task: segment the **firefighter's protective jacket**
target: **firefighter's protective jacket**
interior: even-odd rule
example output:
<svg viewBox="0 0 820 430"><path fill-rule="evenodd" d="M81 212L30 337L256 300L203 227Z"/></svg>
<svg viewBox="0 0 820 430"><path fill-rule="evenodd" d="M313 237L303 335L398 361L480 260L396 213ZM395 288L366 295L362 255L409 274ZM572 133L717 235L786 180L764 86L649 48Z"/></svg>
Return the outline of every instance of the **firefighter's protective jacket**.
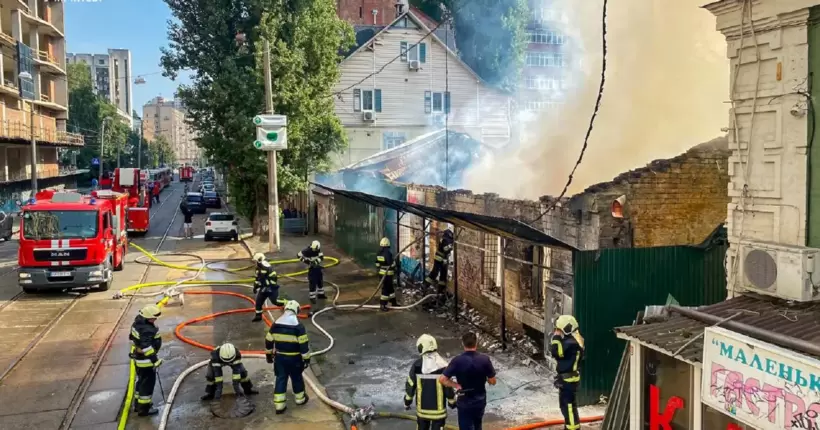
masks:
<svg viewBox="0 0 820 430"><path fill-rule="evenodd" d="M556 370L559 380L568 383L580 382L580 365L583 359L584 353L584 349L574 335L560 335L554 334L550 346L550 353L557 363Z"/></svg>
<svg viewBox="0 0 820 430"><path fill-rule="evenodd" d="M445 233L442 238L438 245L435 255L435 260L443 263L448 261L451 250L452 252L454 240L451 234Z"/></svg>
<svg viewBox="0 0 820 430"><path fill-rule="evenodd" d="M262 261L257 263L255 275L254 287L254 291L262 290L267 291L277 288L279 288L278 283L278 275L269 262L265 261Z"/></svg>
<svg viewBox="0 0 820 430"><path fill-rule="evenodd" d="M266 355L274 355L288 357L300 357L304 361L309 361L310 357L309 344L309 339L304 325L299 322L297 316L291 312L286 311L270 328L265 339L265 351Z"/></svg>
<svg viewBox="0 0 820 430"><path fill-rule="evenodd" d="M394 276L394 269L393 265L394 261L392 252L389 247L382 247L376 257L376 264L379 276Z"/></svg>
<svg viewBox="0 0 820 430"><path fill-rule="evenodd" d="M298 253L297 257L304 263L308 265L310 269L320 268L324 258L324 256L320 249L316 250L311 249L310 247L307 247Z"/></svg>
<svg viewBox="0 0 820 430"><path fill-rule="evenodd" d="M209 385L212 381L215 385L215 389L214 393L216 398L220 397L222 393L224 377L224 367L230 367L232 372L232 379L233 383L248 382L247 372L242 362L242 358L241 354L238 350L233 360L229 361L222 360L219 353L219 348L215 348L210 355L210 365L212 369L214 380L209 382Z"/></svg>
<svg viewBox="0 0 820 430"><path fill-rule="evenodd" d="M425 360L426 357L421 357L414 362L410 369L409 375L405 384L405 405L409 406L415 396L417 415L420 419L437 420L445 419L447 415L446 405L454 407L456 402L455 391L451 388L442 386L438 379L446 367L446 362L442 361L437 369L430 369L430 360Z"/></svg>
<svg viewBox="0 0 820 430"><path fill-rule="evenodd" d="M132 325L129 338L132 343L130 354L135 361L136 367L153 367L158 360L157 354L162 346L162 340L157 327L139 314Z"/></svg>

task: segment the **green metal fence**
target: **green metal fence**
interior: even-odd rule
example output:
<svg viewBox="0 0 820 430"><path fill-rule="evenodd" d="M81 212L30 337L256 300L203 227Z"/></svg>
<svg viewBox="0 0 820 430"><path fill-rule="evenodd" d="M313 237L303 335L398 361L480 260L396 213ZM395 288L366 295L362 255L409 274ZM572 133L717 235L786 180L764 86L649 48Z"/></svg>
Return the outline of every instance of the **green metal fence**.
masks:
<svg viewBox="0 0 820 430"><path fill-rule="evenodd" d="M574 257L574 312L585 339L586 354L578 400L581 405L597 404L601 395L608 396L615 378L625 342L616 338L612 328L632 324L636 314L648 305L664 305L671 294L682 306L696 306L716 303L726 298L726 281L724 267L724 258L727 246L723 243L710 247L690 247L686 246L622 249L611 249L577 252Z"/></svg>

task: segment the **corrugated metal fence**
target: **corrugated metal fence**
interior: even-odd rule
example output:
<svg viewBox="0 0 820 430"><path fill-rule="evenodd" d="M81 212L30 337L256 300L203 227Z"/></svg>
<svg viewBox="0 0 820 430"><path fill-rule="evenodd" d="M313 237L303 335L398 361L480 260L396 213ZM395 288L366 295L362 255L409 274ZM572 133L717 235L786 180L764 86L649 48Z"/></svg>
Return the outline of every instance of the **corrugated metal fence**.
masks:
<svg viewBox="0 0 820 430"><path fill-rule="evenodd" d="M625 345L624 341L617 339L612 329L618 326L631 325L638 312L648 305L665 304L670 294L683 306L693 306L717 303L726 298L726 284L724 261L727 245L721 244L708 248L684 246L603 250L578 252L574 257L574 312L585 338L586 356L578 400L581 405L597 404L601 395L609 395L618 367L617 358L621 356Z"/></svg>
<svg viewBox="0 0 820 430"><path fill-rule="evenodd" d="M394 254L396 251L396 211L378 208L367 203L355 201L341 195L336 195L334 198L336 218L334 228L336 245L363 267L370 268L374 267L375 260L379 242L382 237L389 237ZM402 187L384 185L381 191L387 193L386 197L402 200L406 199L406 189Z"/></svg>

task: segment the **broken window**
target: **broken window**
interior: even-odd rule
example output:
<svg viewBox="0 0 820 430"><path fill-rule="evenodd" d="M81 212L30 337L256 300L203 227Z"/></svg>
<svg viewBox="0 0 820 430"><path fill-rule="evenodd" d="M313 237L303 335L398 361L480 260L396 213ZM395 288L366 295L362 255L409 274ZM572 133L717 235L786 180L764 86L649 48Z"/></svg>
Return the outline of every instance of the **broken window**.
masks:
<svg viewBox="0 0 820 430"><path fill-rule="evenodd" d="M497 292L497 272L498 264L499 236L488 234L484 234L484 239L483 244L486 251L482 253L483 264L482 265L482 288L486 290Z"/></svg>

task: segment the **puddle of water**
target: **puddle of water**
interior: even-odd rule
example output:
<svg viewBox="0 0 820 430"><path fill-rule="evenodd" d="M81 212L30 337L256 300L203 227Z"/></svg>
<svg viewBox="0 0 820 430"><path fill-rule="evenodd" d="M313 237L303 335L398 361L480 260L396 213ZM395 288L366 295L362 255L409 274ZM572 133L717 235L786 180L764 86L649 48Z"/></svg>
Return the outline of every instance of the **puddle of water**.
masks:
<svg viewBox="0 0 820 430"><path fill-rule="evenodd" d="M109 400L118 395L121 395L121 391L115 390L111 390L107 391L103 391L97 392L87 397L87 401L94 403L103 403Z"/></svg>

